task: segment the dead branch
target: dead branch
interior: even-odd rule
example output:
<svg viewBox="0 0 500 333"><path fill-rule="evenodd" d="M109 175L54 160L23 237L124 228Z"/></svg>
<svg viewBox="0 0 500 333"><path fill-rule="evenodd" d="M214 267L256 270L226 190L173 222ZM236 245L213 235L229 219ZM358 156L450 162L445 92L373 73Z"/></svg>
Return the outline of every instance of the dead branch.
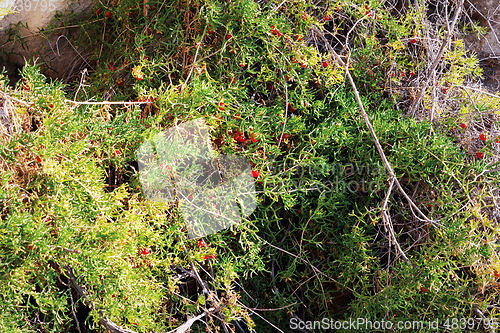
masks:
<svg viewBox="0 0 500 333"><path fill-rule="evenodd" d="M433 75L435 69L440 61L445 48L449 43L454 30L455 25L459 15L462 10L463 6L464 0L461 0L457 7L450 27L448 31L447 36L445 40L442 44L431 67L428 68L426 76L427 76L427 80L425 81L423 86L420 91L419 95L417 97L414 101L412 107L411 105L410 112L413 117L416 108L422 97L428 84L429 76Z"/></svg>
<svg viewBox="0 0 500 333"><path fill-rule="evenodd" d="M84 289L76 282L76 278L72 270L71 264L64 267L69 278L69 282L70 286L74 289L81 298L84 304L91 309L95 308L94 304L92 303ZM111 333L136 333L135 331L129 330L121 327L115 324L110 320L106 319L101 311L98 311L99 317L99 323L105 327Z"/></svg>
<svg viewBox="0 0 500 333"><path fill-rule="evenodd" d="M436 221L429 219L415 204L412 200L406 193L397 179L392 167L388 161L376 135L364 107L353 79L349 71L348 66L334 50L333 48L321 32L317 28L313 27L312 30L323 39L323 41L337 61L345 70L347 76L353 89L354 94L358 104L363 118L369 129L371 135L374 140L377 149L388 172L390 176L395 182L400 191L409 203L423 218L427 222L429 222L435 226L443 226ZM416 218L421 220L417 215Z"/></svg>
<svg viewBox="0 0 500 333"><path fill-rule="evenodd" d="M387 206L389 197L392 191L393 186L396 179L391 177L391 179L388 190L383 203L381 211L382 218L384 222L391 237L391 241L394 243L397 250L400 254L405 260L406 261L411 264L413 268L417 268L416 267L408 258L400 246L395 235L392 223L390 217L387 213ZM389 247L389 252L390 250L390 245Z"/></svg>

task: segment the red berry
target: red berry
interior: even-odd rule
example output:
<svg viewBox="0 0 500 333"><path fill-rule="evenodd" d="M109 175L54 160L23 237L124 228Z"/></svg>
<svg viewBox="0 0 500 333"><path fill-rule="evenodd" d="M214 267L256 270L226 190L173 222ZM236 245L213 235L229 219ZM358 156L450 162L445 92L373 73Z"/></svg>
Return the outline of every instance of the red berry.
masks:
<svg viewBox="0 0 500 333"><path fill-rule="evenodd" d="M368 10L370 9L368 5L365 5L365 9Z"/></svg>
<svg viewBox="0 0 500 333"><path fill-rule="evenodd" d="M421 287L420 291L421 289L421 292L427 292L428 291L425 287Z"/></svg>
<svg viewBox="0 0 500 333"><path fill-rule="evenodd" d="M322 66L325 68L329 66L329 62L325 61L323 61Z"/></svg>
<svg viewBox="0 0 500 333"><path fill-rule="evenodd" d="M259 171L257 170L252 170L252 175L255 179L256 178L259 176Z"/></svg>
<svg viewBox="0 0 500 333"><path fill-rule="evenodd" d="M271 83L267 82L266 85L267 90L271 91L272 90L274 89L273 85Z"/></svg>
<svg viewBox="0 0 500 333"><path fill-rule="evenodd" d="M285 139L289 139L290 135L288 133L284 133L286 134L283 134L283 138Z"/></svg>
<svg viewBox="0 0 500 333"><path fill-rule="evenodd" d="M223 111L225 109L225 105L224 102L220 102L219 105L219 110Z"/></svg>
<svg viewBox="0 0 500 333"><path fill-rule="evenodd" d="M208 256L206 255L204 255L204 260L207 260L208 258Z"/></svg>
<svg viewBox="0 0 500 333"><path fill-rule="evenodd" d="M299 41L303 39L303 36L301 36L297 34L298 35L295 35L296 40Z"/></svg>
<svg viewBox="0 0 500 333"><path fill-rule="evenodd" d="M119 150L115 150L114 155L115 157L122 154L121 153Z"/></svg>
<svg viewBox="0 0 500 333"><path fill-rule="evenodd" d="M54 107L52 103L48 105L50 106L48 107L53 108Z"/></svg>
<svg viewBox="0 0 500 333"><path fill-rule="evenodd" d="M500 137L497 137L496 142L496 143L500 143Z"/></svg>
<svg viewBox="0 0 500 333"><path fill-rule="evenodd" d="M301 62L300 64L302 68L306 68L307 66L307 64Z"/></svg>
<svg viewBox="0 0 500 333"><path fill-rule="evenodd" d="M442 89L442 90L445 95L447 93L447 89L445 88Z"/></svg>
<svg viewBox="0 0 500 333"><path fill-rule="evenodd" d="M29 91L31 89L29 85L25 85L23 86L25 90Z"/></svg>
<svg viewBox="0 0 500 333"><path fill-rule="evenodd" d="M215 259L216 255L217 254L215 254L207 256L211 259Z"/></svg>
<svg viewBox="0 0 500 333"><path fill-rule="evenodd" d="M31 250L29 251L33 250L33 246L31 245L29 245L28 248L28 250Z"/></svg>
<svg viewBox="0 0 500 333"><path fill-rule="evenodd" d="M36 159L38 163L41 163L42 161L40 157L38 156L36 156Z"/></svg>
<svg viewBox="0 0 500 333"><path fill-rule="evenodd" d="M465 123L461 123L460 127L463 129L465 129L467 125Z"/></svg>
<svg viewBox="0 0 500 333"><path fill-rule="evenodd" d="M253 143L257 142L258 140L251 136L250 138Z"/></svg>
<svg viewBox="0 0 500 333"><path fill-rule="evenodd" d="M227 34L226 37L227 40L229 40L233 37L232 36L231 34Z"/></svg>
<svg viewBox="0 0 500 333"><path fill-rule="evenodd" d="M414 38L410 39L410 43L413 44L417 43L416 42L416 40L417 39Z"/></svg>
<svg viewBox="0 0 500 333"><path fill-rule="evenodd" d="M238 139L238 140L240 143L244 143L246 139L242 136L241 135Z"/></svg>
<svg viewBox="0 0 500 333"><path fill-rule="evenodd" d="M480 140L485 141L486 141L486 138L483 132L480 136Z"/></svg>
<svg viewBox="0 0 500 333"><path fill-rule="evenodd" d="M137 76L137 80L141 81L142 79L143 81L143 74L141 73L140 72Z"/></svg>
<svg viewBox="0 0 500 333"><path fill-rule="evenodd" d="M107 11L105 15L107 18L111 18L112 14L112 13L108 11L108 13Z"/></svg>
<svg viewBox="0 0 500 333"><path fill-rule="evenodd" d="M205 242L203 240L199 240L198 245L199 249L200 248L205 246Z"/></svg>
<svg viewBox="0 0 500 333"><path fill-rule="evenodd" d="M416 74L414 72L410 72L410 75L413 76Z"/></svg>
<svg viewBox="0 0 500 333"><path fill-rule="evenodd" d="M282 35L282 32L278 31L276 35L279 37L283 36Z"/></svg>
<svg viewBox="0 0 500 333"><path fill-rule="evenodd" d="M479 152L476 154L477 158L482 159L484 156L482 152Z"/></svg>
<svg viewBox="0 0 500 333"><path fill-rule="evenodd" d="M500 277L500 273L499 272L495 270L494 272L494 276L496 277Z"/></svg>
<svg viewBox="0 0 500 333"><path fill-rule="evenodd" d="M116 84L119 86L123 86L124 84L124 80L123 78L119 78L116 80Z"/></svg>
<svg viewBox="0 0 500 333"><path fill-rule="evenodd" d="M244 68L246 64L242 63L240 63L240 67Z"/></svg>
<svg viewBox="0 0 500 333"><path fill-rule="evenodd" d="M329 15L325 15L324 17L324 21L328 21L330 19Z"/></svg>
<svg viewBox="0 0 500 333"><path fill-rule="evenodd" d="M102 13L102 9L100 8L96 10L95 13L96 15L100 15Z"/></svg>
<svg viewBox="0 0 500 333"><path fill-rule="evenodd" d="M239 113L235 115L234 114L233 119L238 120L240 115L240 113Z"/></svg>
<svg viewBox="0 0 500 333"><path fill-rule="evenodd" d="M146 248L145 248L140 252L144 255L148 255L150 253L150 249Z"/></svg>

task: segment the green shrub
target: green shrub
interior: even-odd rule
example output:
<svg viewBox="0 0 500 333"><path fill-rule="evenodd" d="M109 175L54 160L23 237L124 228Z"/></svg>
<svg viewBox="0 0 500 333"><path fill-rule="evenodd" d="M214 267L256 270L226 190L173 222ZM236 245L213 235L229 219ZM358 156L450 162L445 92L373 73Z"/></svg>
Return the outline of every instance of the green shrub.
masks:
<svg viewBox="0 0 500 333"><path fill-rule="evenodd" d="M78 328L105 332L103 318L135 332L166 332L205 312L207 321L193 323L192 331L234 329L262 332L289 329L290 317L305 320L358 318L396 320L426 320L476 317L475 306L493 319L496 312L486 312L497 297L489 291L500 267L495 255L495 224L487 212L489 186L497 185L497 173L483 160L457 146L457 118L445 117L455 109L431 102L432 90L445 85L465 116L472 110L457 89L480 74L476 58L467 56L459 39L444 55L448 65L435 85L424 91L423 109L439 108L439 121L419 120L403 115L402 108L409 109L417 91L413 80L424 73L430 60L424 55L423 8L409 8L400 16L391 16L382 3L270 2L264 5L245 0L232 3L207 1L185 2L147 2L147 9L135 1L99 3L86 22L79 22L84 32L79 43L94 50L88 62L94 67L83 85L77 80L65 86L57 82L47 83L38 65L26 65L15 90L5 90L12 98L13 135L1 139L0 236L0 329L7 332L71 332ZM257 173L256 181L258 208L238 225L200 240L188 240L178 204L146 201L138 176L135 152L144 140L178 123L205 117L216 153L246 156ZM352 28L353 43L348 65L378 139L402 187L433 224L419 216L399 191L393 190L386 201L397 241L412 263L403 261L380 214L390 180L342 67L310 29L314 24L334 44ZM492 156L496 144L491 139L481 149ZM104 100L138 102L134 104L91 104ZM477 104L486 111L495 107L494 102L487 100ZM75 104L68 99L87 100L92 97L92 103ZM87 295L83 297L76 286L81 286Z"/></svg>

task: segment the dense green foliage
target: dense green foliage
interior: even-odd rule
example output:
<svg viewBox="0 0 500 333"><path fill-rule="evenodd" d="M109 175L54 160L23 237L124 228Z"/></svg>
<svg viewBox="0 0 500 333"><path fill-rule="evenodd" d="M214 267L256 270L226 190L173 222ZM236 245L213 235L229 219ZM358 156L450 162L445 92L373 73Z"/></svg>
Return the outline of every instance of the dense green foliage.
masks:
<svg viewBox="0 0 500 333"><path fill-rule="evenodd" d="M409 106L410 94L401 87L425 72L428 62L424 54L421 20L425 12L423 8L407 8L404 16L395 16L381 3L313 3L306 1L257 3L253 1L146 2L127 1L99 3L89 21L79 22L83 32L79 43L93 49L85 84L78 78L67 86L45 79L38 64L24 66L22 80L10 91L4 77L1 88L28 105L12 100L11 109L19 125L11 137L4 136L0 144L0 295L0 332L77 332L105 332L100 317L137 332L166 332L207 310L207 322L198 321L190 328L194 331L221 330L221 321L238 330L264 332L288 329L294 315L306 320L361 318L397 320L426 320L476 317L475 307L494 319L497 313L487 306L497 302L492 287L500 267L494 253L496 225L481 209L488 207L487 192L498 183L497 172L482 172L492 166L457 146L458 127L472 109L456 86L480 74L475 57L467 57L459 40L442 58L448 65L439 85L462 106L463 119L442 117L440 121L418 120L403 116L397 105ZM240 224L200 240L188 240L178 204L146 201L139 180L135 153L143 141L176 124L205 117L216 153L247 156L256 172L258 208ZM345 74L311 27L321 30L339 53L339 41L353 27L351 46L349 67L376 135L404 190L433 223L421 219L397 189L388 197L388 206L398 241L412 263L402 260L379 213L388 189L389 177ZM69 100L85 101L139 101L135 104L76 104ZM193 263L210 292L208 296L190 271ZM72 286L71 274L88 295L86 304ZM495 141L488 139L482 151L494 155ZM487 99L478 106L485 110L497 107ZM424 107L429 108L430 89L424 96ZM71 25L61 14L62 25Z"/></svg>

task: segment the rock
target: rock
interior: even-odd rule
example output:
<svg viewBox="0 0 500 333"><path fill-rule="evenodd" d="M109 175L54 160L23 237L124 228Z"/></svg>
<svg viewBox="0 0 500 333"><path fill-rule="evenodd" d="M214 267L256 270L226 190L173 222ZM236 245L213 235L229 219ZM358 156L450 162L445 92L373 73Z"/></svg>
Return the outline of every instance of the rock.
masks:
<svg viewBox="0 0 500 333"><path fill-rule="evenodd" d="M26 8L18 13L6 15L0 22L0 27L4 28L0 33L0 42L2 54L0 68L5 66L10 80L18 80L16 69L25 65L25 59L37 59L36 62L41 65L42 72L49 77L63 79L69 78L72 74L78 74L78 66L84 61L69 43L74 44L80 28L62 28L48 34L43 30L52 22L57 27L57 21L52 21L56 10L51 10L53 5L59 10L66 9L68 14L72 12L76 13L76 19L81 19L92 11L93 3L89 0L83 0L78 3L69 3L58 0L39 0L48 1L47 10L28 11ZM29 0L16 0L18 10L22 4L26 5L30 1L34 5L37 1ZM85 50L79 49L80 55ZM58 33L63 34L58 37Z"/></svg>
<svg viewBox="0 0 500 333"><path fill-rule="evenodd" d="M464 3L465 8L472 14L472 18L480 22L481 25L485 27L489 27L488 20L492 21L496 21L500 16L500 14L497 9L500 5L500 0L466 0Z"/></svg>

